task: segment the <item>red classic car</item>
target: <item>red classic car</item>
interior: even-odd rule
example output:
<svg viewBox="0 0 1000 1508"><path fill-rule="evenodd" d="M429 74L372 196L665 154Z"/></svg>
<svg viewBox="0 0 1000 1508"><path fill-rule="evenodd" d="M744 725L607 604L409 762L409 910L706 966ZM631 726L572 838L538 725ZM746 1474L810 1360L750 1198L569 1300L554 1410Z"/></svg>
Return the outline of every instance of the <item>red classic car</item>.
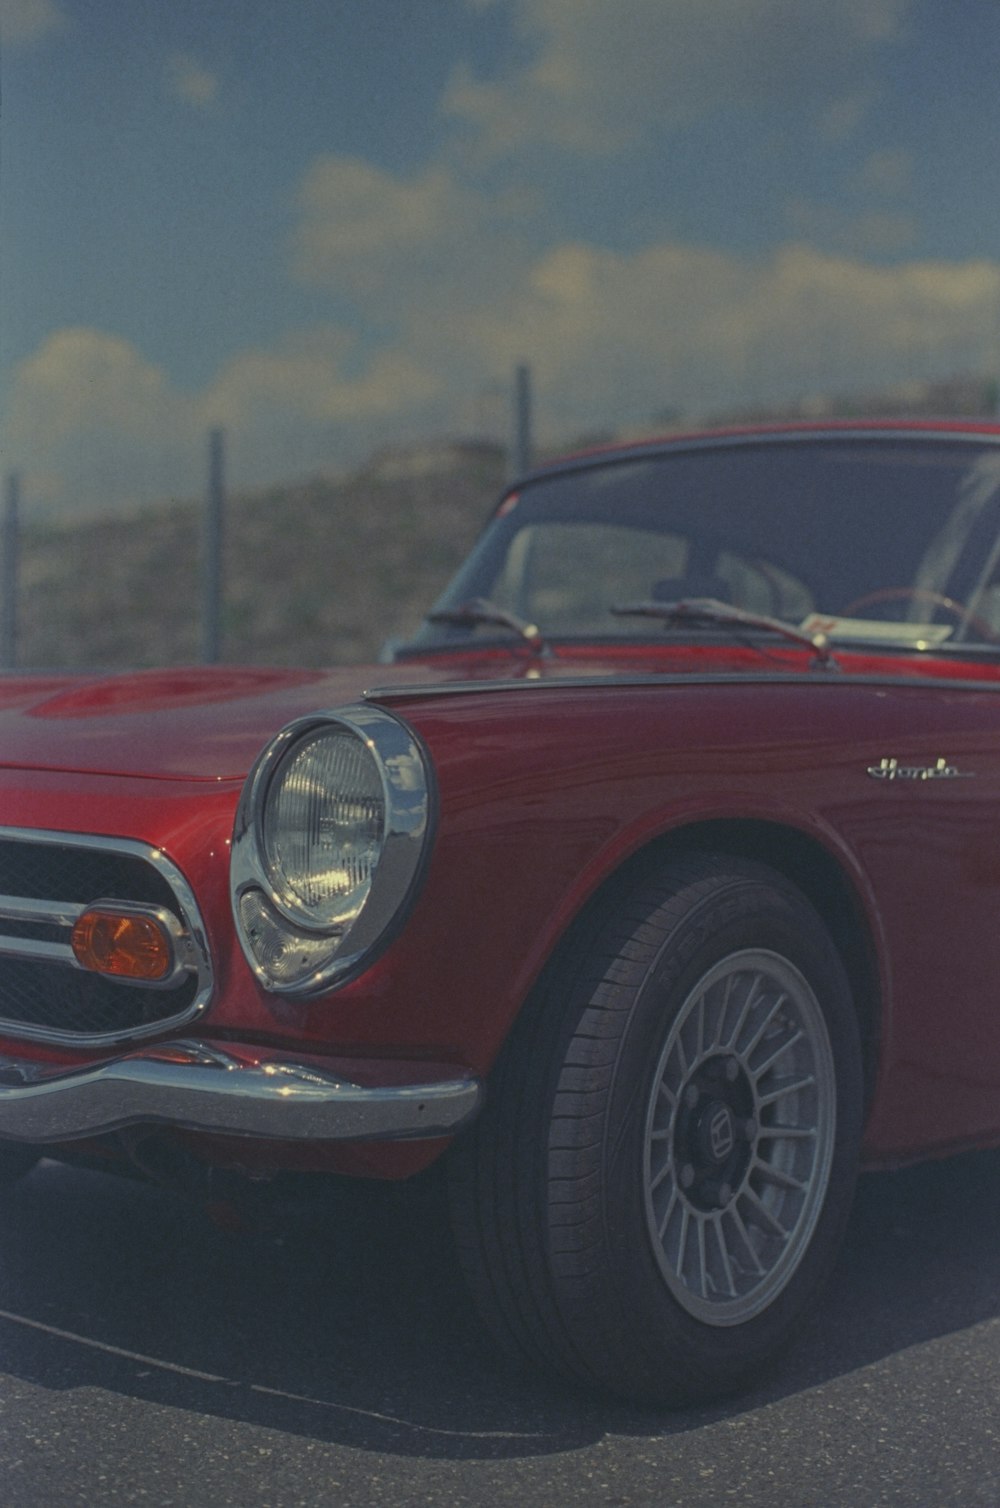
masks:
<svg viewBox="0 0 1000 1508"><path fill-rule="evenodd" d="M221 667L101 677L9 677L0 688L0 1165L9 1181L41 1155L118 1161L155 1179L206 1189L218 1169L262 1181L285 1170L400 1180L442 1162L460 1256L484 1318L507 1347L576 1382L671 1405L741 1386L791 1337L834 1261L858 1170L1000 1141L1000 427L945 423L814 427L691 436L568 460L537 471L504 497L467 563L417 633L377 666L321 673Z"/></svg>

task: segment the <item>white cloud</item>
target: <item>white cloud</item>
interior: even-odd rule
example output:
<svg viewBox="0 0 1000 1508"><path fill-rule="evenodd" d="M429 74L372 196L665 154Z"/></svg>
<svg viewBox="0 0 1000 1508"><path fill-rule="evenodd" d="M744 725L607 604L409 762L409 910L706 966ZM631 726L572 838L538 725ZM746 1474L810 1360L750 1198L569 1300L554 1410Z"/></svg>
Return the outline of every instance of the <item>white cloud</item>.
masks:
<svg viewBox="0 0 1000 1508"><path fill-rule="evenodd" d="M467 391L476 382L502 381L522 359L532 362L539 396L539 425L556 441L586 429L634 424L669 406L697 416L736 405L827 392L869 390L908 378L981 370L992 360L991 331L1000 300L1000 265L985 261L960 264L917 262L890 267L789 243L761 263L702 247L661 243L627 255L579 244L557 247L538 259L511 298L467 312L444 333L410 326L406 333L426 364L463 374Z"/></svg>
<svg viewBox="0 0 1000 1508"><path fill-rule="evenodd" d="M535 49L532 63L500 80L479 80L464 66L452 77L444 108L476 129L484 149L504 156L533 141L594 153L615 152L650 129L670 129L723 108L750 108L772 114L791 105L808 106L820 130L842 134L855 127L871 95L859 85L876 50L898 36L909 0L828 0L821 6L793 0L617 0L517 0L516 25L523 41Z"/></svg>
<svg viewBox="0 0 1000 1508"><path fill-rule="evenodd" d="M199 393L179 392L167 373L125 340L102 330L79 327L56 331L16 369L4 430L3 452L24 475L32 507L94 512L198 493L202 484L207 430L219 424L226 428L234 484L245 485L298 477L315 470L357 461L405 424L433 418L444 378L401 347L389 347L361 360L352 335L332 328L293 333L273 347L239 352Z"/></svg>
<svg viewBox="0 0 1000 1508"><path fill-rule="evenodd" d="M54 0L0 0L0 41L5 45L30 45L59 30L66 24L66 16L61 6Z"/></svg>
<svg viewBox="0 0 1000 1508"><path fill-rule="evenodd" d="M329 420L337 407L337 398L344 388L343 367L354 344L348 334L335 330L310 332L305 336L289 336L278 348L246 350L238 354L224 366L205 393L204 406L212 423L234 426L280 413L293 414L310 421Z"/></svg>
<svg viewBox="0 0 1000 1508"><path fill-rule="evenodd" d="M826 249L857 256L897 257L915 244L918 236L917 220L904 209L893 207L852 211L834 203L826 204L798 198L789 201L784 210L786 224L795 238L823 245Z"/></svg>
<svg viewBox="0 0 1000 1508"><path fill-rule="evenodd" d="M18 369L15 398L9 427L12 444L33 444L44 435L55 443L111 425L116 433L141 442L148 441L164 423L164 412L174 406L163 370L145 360L129 343L118 337L84 326L55 331Z"/></svg>
<svg viewBox="0 0 1000 1508"><path fill-rule="evenodd" d="M330 155L317 159L306 175L298 194L301 214L292 253L294 275L305 284L341 296L348 294L367 303L377 324L396 316L417 297L437 317L464 301L508 288L522 255L521 231L532 206L527 196L487 194L463 183L444 165L431 166L412 179L404 179L359 159Z"/></svg>
<svg viewBox="0 0 1000 1508"><path fill-rule="evenodd" d="M470 197L443 168L429 168L417 181L402 180L360 159L330 156L317 159L306 176L299 195L303 213L297 250L296 269L303 281L325 286L367 289L381 281L384 263L403 254L409 259L433 255L469 219Z"/></svg>
<svg viewBox="0 0 1000 1508"><path fill-rule="evenodd" d="M166 80L169 93L183 103L197 109L209 109L216 101L220 91L220 83L217 75L208 69L191 53L175 52L168 57L166 64Z"/></svg>
<svg viewBox="0 0 1000 1508"><path fill-rule="evenodd" d="M198 427L194 403L172 389L166 373L121 338L93 328L74 327L56 331L16 369L7 419L4 449L25 476L33 505L78 508L88 511L119 507L134 500L173 495L193 478L190 448ZM150 491L145 483L153 475L157 490Z"/></svg>
<svg viewBox="0 0 1000 1508"><path fill-rule="evenodd" d="M277 347L243 351L226 364L199 400L199 410L209 424L222 424L244 437L244 442L285 429L301 436L322 434L329 447L340 430L351 431L409 414L440 394L440 375L421 367L418 360L396 347L380 351L361 361L353 338L341 329L313 330L288 335Z"/></svg>
<svg viewBox="0 0 1000 1508"><path fill-rule="evenodd" d="M565 242L531 258L524 250L513 275L494 299L461 299L446 320L428 267L407 283L408 242L404 235L388 272L406 287L376 347L336 327L295 332L274 345L240 352L199 393L181 393L165 371L120 337L89 328L56 331L17 369L4 446L33 501L95 509L197 494L203 483L206 430L217 423L226 427L233 485L257 485L356 463L377 445L430 433L461 433L489 410L506 438L506 413L495 405L520 361L532 363L537 399L537 430L544 443L568 443L592 429L648 427L651 416L668 408L696 417L733 407L808 395L873 389L910 379L986 370L995 360L996 313L1000 308L1000 263L915 261L890 266L789 242L760 262L704 247L662 241L630 253ZM382 314L383 294L375 287L355 293L370 321Z"/></svg>
<svg viewBox="0 0 1000 1508"><path fill-rule="evenodd" d="M330 156L314 165L300 195L302 219L295 247L297 276L315 288L351 297L366 328L378 330L384 349L398 350L422 373L434 373L438 422L450 428L477 405L469 398L507 382L517 361L531 359L554 436L622 422L670 406L700 411L771 395L865 387L906 378L985 368L1000 288L995 264L883 263L915 243L915 226L902 201L912 167L905 154L887 150L869 159L859 179L860 202L852 212L802 200L787 205L788 241L765 262L664 239L625 253L582 243L535 246L536 225L461 182L442 165L405 180L362 162Z"/></svg>

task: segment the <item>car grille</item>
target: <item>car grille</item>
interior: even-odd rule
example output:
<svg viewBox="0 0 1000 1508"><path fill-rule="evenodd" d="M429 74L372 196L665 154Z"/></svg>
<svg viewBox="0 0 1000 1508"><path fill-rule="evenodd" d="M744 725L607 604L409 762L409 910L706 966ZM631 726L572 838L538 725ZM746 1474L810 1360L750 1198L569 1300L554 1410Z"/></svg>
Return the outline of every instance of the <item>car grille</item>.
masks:
<svg viewBox="0 0 1000 1508"><path fill-rule="evenodd" d="M0 1034L81 1046L105 1044L145 1036L188 1021L205 1009L211 990L211 968L194 897L180 872L158 851L138 842L0 828ZM119 981L79 967L68 944L73 922L80 911L99 900L155 908L176 918L180 963L169 983L157 985Z"/></svg>

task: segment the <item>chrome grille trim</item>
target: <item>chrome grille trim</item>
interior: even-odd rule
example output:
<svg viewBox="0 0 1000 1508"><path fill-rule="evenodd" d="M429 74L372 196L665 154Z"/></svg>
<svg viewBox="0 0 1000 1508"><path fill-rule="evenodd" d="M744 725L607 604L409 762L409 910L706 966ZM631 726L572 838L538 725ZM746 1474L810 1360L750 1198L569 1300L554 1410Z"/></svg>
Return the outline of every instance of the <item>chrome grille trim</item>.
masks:
<svg viewBox="0 0 1000 1508"><path fill-rule="evenodd" d="M11 921L42 926L68 933L86 908L83 904L50 903L7 895L0 895L0 922ZM58 942L26 936L11 936L0 930L0 955L60 963L79 968L77 960L68 942Z"/></svg>
<svg viewBox="0 0 1000 1508"><path fill-rule="evenodd" d="M62 927L71 928L85 908L83 904L53 903L0 894L0 920L22 920Z"/></svg>
<svg viewBox="0 0 1000 1508"><path fill-rule="evenodd" d="M205 1012L213 991L213 974L206 936L194 893L181 872L160 849L137 840L45 830L0 826L0 844L17 844L20 850L59 848L77 854L119 858L150 867L156 874L163 902L121 894L112 901L103 886L71 900L0 893L0 961L74 970L78 976L98 981L124 1003L129 992L140 992L142 998L157 999L160 1013L146 1012L155 1017L108 1030L73 1030L70 1021L55 1026L19 1019L0 989L0 1034L27 1040L82 1047L111 1046L140 1039L188 1024ZM69 946L68 935L80 913L102 903L157 917L168 928L174 944L175 966L169 977L160 981L120 980L83 970ZM180 1005L169 998L181 988L185 994ZM40 998L46 988L41 972L37 983Z"/></svg>

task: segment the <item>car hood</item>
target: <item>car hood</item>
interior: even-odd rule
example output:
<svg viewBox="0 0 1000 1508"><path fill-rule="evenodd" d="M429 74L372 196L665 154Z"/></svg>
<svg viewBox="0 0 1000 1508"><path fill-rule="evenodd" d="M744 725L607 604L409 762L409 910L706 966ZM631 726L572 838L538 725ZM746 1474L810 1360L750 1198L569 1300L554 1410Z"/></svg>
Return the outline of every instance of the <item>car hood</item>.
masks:
<svg viewBox="0 0 1000 1508"><path fill-rule="evenodd" d="M426 684L442 677L426 666L367 666L327 672L224 667L160 670L109 676L17 676L0 679L0 767L174 779L242 779L266 740L289 720L308 711L333 708L357 701L368 688L378 685Z"/></svg>
<svg viewBox="0 0 1000 1508"><path fill-rule="evenodd" d="M224 666L163 669L110 675L9 675L0 677L0 768L207 781L243 779L265 742L294 717L355 703L367 693L473 682L498 684L660 675L666 678L761 672L761 654L745 647L685 648L633 655L596 649L538 659L514 652L484 652L385 665L361 665L326 671ZM797 649L769 651L763 664L772 675L806 670L808 657Z"/></svg>
<svg viewBox="0 0 1000 1508"><path fill-rule="evenodd" d="M466 656L429 663L373 664L326 670L304 670L227 666L176 668L103 675L9 675L0 677L0 769L26 769L167 779L222 780L243 779L265 742L294 717L318 710L330 710L357 702L369 691L474 681L507 682L539 674L525 657L502 653L492 656ZM544 673L554 678L614 674L615 666L597 661L549 662Z"/></svg>

